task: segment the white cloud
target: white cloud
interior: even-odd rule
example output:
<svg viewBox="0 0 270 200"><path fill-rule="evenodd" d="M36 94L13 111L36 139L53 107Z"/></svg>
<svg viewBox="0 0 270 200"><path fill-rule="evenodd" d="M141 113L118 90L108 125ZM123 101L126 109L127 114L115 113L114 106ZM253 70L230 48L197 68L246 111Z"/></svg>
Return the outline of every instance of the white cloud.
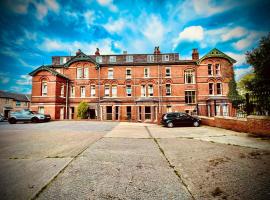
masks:
<svg viewBox="0 0 270 200"><path fill-rule="evenodd" d="M143 26L142 33L153 45L157 45L162 44L165 35L167 31L166 30L166 29L162 23L160 18L155 15L150 15L146 20L145 24Z"/></svg>
<svg viewBox="0 0 270 200"><path fill-rule="evenodd" d="M103 6L107 7L113 12L117 12L118 10L118 8L113 4L113 0L97 0L100 5Z"/></svg>
<svg viewBox="0 0 270 200"><path fill-rule="evenodd" d="M16 82L16 84L21 85L31 85L32 83L32 77L28 75L22 75L21 74L20 79L19 78Z"/></svg>
<svg viewBox="0 0 270 200"><path fill-rule="evenodd" d="M55 40L46 38L40 46L40 49L48 52L59 51L69 52L74 53L78 50L76 49L81 49L84 53L89 54L94 54L95 51L97 47L100 49L100 53L103 54L107 54L114 53L112 49L112 40L107 38L108 39L105 39L93 42L81 42L77 41L71 42L64 42L59 40Z"/></svg>
<svg viewBox="0 0 270 200"><path fill-rule="evenodd" d="M236 27L227 31L223 34L221 36L222 41L227 41L231 39L238 38L239 38L247 34L248 32L245 28L241 27Z"/></svg>
<svg viewBox="0 0 270 200"><path fill-rule="evenodd" d="M253 68L254 67L250 66L246 68L236 68L234 69L235 75L235 77L236 81L240 80L243 76L251 72L253 72Z"/></svg>
<svg viewBox="0 0 270 200"><path fill-rule="evenodd" d="M257 42L262 36L266 34L265 32L253 31L249 31L249 33L245 38L241 39L234 43L233 44L234 47L238 50L243 50L249 47L253 44Z"/></svg>
<svg viewBox="0 0 270 200"><path fill-rule="evenodd" d="M113 21L111 18L108 23L104 25L104 27L108 32L113 33L120 33L123 29L124 28L126 23L127 23L124 19L120 18L120 19Z"/></svg>
<svg viewBox="0 0 270 200"><path fill-rule="evenodd" d="M13 86L11 87L10 87L9 91L10 89L10 91L18 93L31 94L31 89L29 88L24 87L20 86Z"/></svg>
<svg viewBox="0 0 270 200"><path fill-rule="evenodd" d="M246 58L245 54L240 54L229 52L223 52L226 54L231 57L237 61L237 63L235 63L235 66L240 66L246 64Z"/></svg>
<svg viewBox="0 0 270 200"><path fill-rule="evenodd" d="M94 11L90 10L86 11L83 15L87 25L89 27L92 25L95 19L95 15Z"/></svg>
<svg viewBox="0 0 270 200"><path fill-rule="evenodd" d="M202 27L200 26L189 26L191 27L186 27L183 31L179 33L178 37L175 39L173 39L173 48L174 48L180 43L178 42L185 41L202 41L204 37L204 31Z"/></svg>
<svg viewBox="0 0 270 200"><path fill-rule="evenodd" d="M8 78L8 73L0 72L0 83L3 84L7 84L10 80L9 76Z"/></svg>
<svg viewBox="0 0 270 200"><path fill-rule="evenodd" d="M30 65L21 58L20 59L21 55L9 48L4 48L0 50L0 53L7 56L11 57L17 61L21 65L25 67L33 67Z"/></svg>

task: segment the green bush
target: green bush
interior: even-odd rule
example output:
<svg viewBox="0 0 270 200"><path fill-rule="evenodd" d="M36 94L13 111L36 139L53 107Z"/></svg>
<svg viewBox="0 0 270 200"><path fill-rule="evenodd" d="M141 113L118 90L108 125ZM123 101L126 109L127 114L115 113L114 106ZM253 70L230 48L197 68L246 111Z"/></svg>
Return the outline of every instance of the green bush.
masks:
<svg viewBox="0 0 270 200"><path fill-rule="evenodd" d="M85 102L80 102L79 106L78 107L78 117L81 119L86 119L87 118L88 104Z"/></svg>

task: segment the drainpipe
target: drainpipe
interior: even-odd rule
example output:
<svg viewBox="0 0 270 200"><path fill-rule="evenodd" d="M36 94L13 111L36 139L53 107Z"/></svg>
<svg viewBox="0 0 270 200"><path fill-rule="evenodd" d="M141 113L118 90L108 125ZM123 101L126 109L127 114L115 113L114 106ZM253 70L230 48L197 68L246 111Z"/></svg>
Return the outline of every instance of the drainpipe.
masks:
<svg viewBox="0 0 270 200"><path fill-rule="evenodd" d="M100 109L100 65L98 68L98 120L101 120Z"/></svg>
<svg viewBox="0 0 270 200"><path fill-rule="evenodd" d="M65 119L68 119L69 109L68 108L68 104L69 90L69 82L70 81L66 80L66 106Z"/></svg>

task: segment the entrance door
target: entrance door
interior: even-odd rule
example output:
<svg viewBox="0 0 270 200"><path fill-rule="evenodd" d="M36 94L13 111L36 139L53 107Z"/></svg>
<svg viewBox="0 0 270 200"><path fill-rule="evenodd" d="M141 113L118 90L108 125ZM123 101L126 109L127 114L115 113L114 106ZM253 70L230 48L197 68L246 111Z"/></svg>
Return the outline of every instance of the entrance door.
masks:
<svg viewBox="0 0 270 200"><path fill-rule="evenodd" d="M105 119L109 120L112 120L112 106L106 106L106 114L107 118Z"/></svg>
<svg viewBox="0 0 270 200"><path fill-rule="evenodd" d="M119 120L119 106L116 106L115 109L115 120Z"/></svg>
<svg viewBox="0 0 270 200"><path fill-rule="evenodd" d="M145 106L145 120L151 120L151 107L149 106Z"/></svg>
<svg viewBox="0 0 270 200"><path fill-rule="evenodd" d="M90 119L96 119L96 114L95 109L89 109L89 115Z"/></svg>
<svg viewBox="0 0 270 200"><path fill-rule="evenodd" d="M127 111L126 109L127 115L127 120L131 120L131 106L128 106L126 107Z"/></svg>
<svg viewBox="0 0 270 200"><path fill-rule="evenodd" d="M74 119L74 111L75 111L74 107L70 107L69 118L70 119Z"/></svg>
<svg viewBox="0 0 270 200"><path fill-rule="evenodd" d="M60 119L63 120L64 118L64 108L61 108L60 111Z"/></svg>

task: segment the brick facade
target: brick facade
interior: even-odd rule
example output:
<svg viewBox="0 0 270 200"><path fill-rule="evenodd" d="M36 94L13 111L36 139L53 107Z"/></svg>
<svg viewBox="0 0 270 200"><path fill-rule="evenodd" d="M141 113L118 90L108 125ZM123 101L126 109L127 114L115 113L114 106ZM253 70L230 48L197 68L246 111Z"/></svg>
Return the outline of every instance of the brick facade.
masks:
<svg viewBox="0 0 270 200"><path fill-rule="evenodd" d="M39 67L34 71L29 74L33 76L32 95L32 104L31 108L34 110L41 110L51 115L53 119L76 119L78 106L81 101L87 102L89 106L88 118L93 119L124 121L132 121L157 122L162 114L171 111L179 111L211 116L216 114L214 112L214 107L219 108L218 115L229 115L231 106L227 99L228 87L228 83L233 75L233 66L234 60L215 48L206 55L200 59L197 50L193 50L192 56L192 60L183 60L179 59L179 55L175 53L161 54L132 54L110 55L99 55L99 51L94 55L89 56L80 51L74 56L61 57L57 56L52 56L52 65ZM42 95L42 84L47 84L46 95ZM213 94L209 95L209 83L213 83ZM212 64L212 73L209 74L209 64ZM127 91L131 91L131 96L127 95Z"/></svg>

